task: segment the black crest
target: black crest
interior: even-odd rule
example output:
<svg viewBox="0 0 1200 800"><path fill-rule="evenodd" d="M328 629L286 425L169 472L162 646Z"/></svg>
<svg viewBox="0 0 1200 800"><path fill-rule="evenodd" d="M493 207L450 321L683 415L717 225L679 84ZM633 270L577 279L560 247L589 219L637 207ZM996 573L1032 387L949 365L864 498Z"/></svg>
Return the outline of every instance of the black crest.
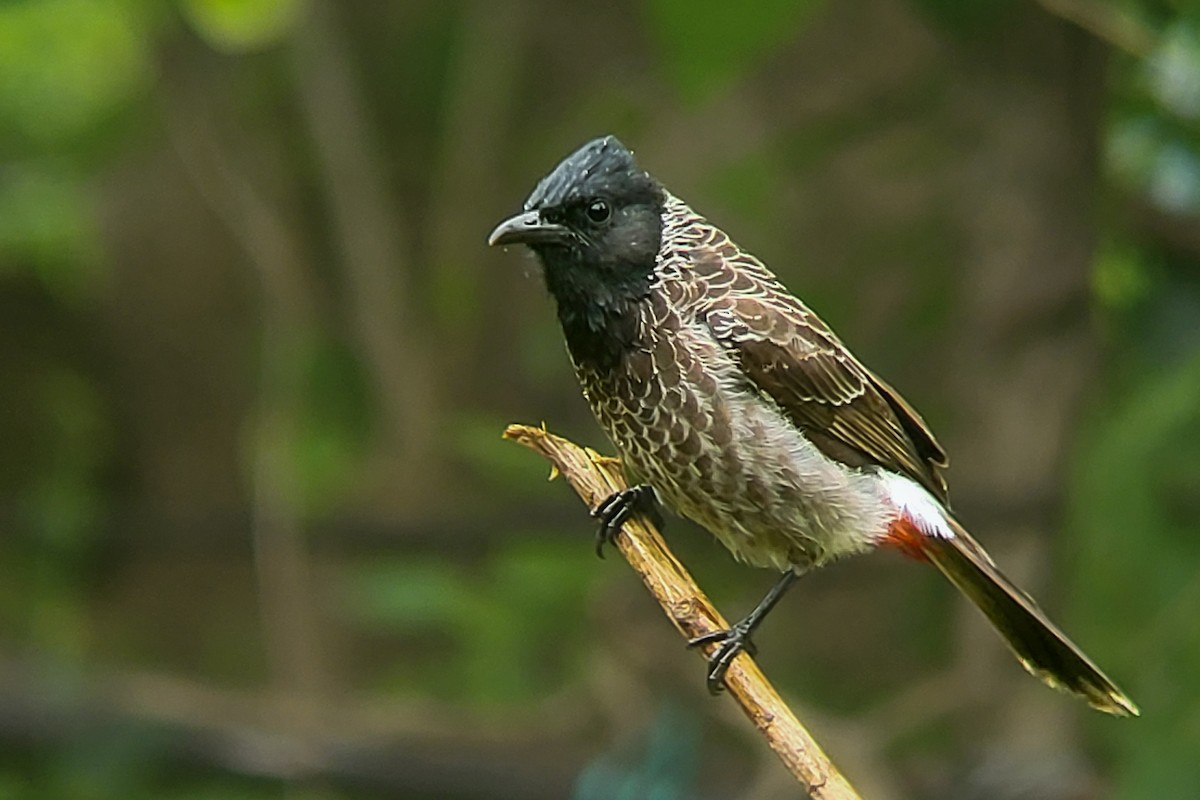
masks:
<svg viewBox="0 0 1200 800"><path fill-rule="evenodd" d="M607 135L588 142L558 164L553 171L540 181L525 203L525 210L565 208L599 197L606 197L626 202L661 202L661 187L649 174L639 168L632 154L615 136Z"/></svg>

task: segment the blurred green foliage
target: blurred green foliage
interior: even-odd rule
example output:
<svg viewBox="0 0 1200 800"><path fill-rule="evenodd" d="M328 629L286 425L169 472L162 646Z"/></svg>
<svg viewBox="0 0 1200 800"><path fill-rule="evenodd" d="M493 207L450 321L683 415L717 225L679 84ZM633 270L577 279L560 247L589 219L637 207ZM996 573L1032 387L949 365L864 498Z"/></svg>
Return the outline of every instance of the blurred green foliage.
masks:
<svg viewBox="0 0 1200 800"><path fill-rule="evenodd" d="M647 0L646 7L651 29L657 38L665 69L676 82L682 95L691 102L697 102L729 87L734 80L758 66L794 35L795 31L824 5L823 0L769 0L757 3L753 13L747 13L739 5L713 0Z"/></svg>
<svg viewBox="0 0 1200 800"><path fill-rule="evenodd" d="M300 0L183 0L180 5L187 19L204 39L217 49L233 53L256 50L279 43L288 33L298 18L301 8Z"/></svg>
<svg viewBox="0 0 1200 800"><path fill-rule="evenodd" d="M284 373L289 416L282 430L299 523L395 513L378 447L385 414L369 357L353 343L336 237L322 225L339 192L324 184L289 69L306 6L298 0L9 0L0 7L0 283L4 314L0 491L8 528L0 542L0 645L69 663L58 700L68 708L124 642L124 628L204 601L152 556L196 529L195 544L161 560L197 569L251 517L255 455L281 431L256 427L271 370ZM425 198L441 174L436 157L457 83L471 78L470 3L367 5L333 14L352 38L350 64L384 148L377 176L400 195L398 215L411 224L414 331L445 334L446 349L430 347L432 370L442 380L442 448L421 471L462 476L438 497L402 498L421 510L402 522L416 529L434 514L465 527L471 510L514 508L521 520L485 537L423 550L395 534L387 558L340 555L316 615L357 643L354 690L497 715L582 684L592 647L589 612L613 571L599 569L587 540L588 522L562 486L545 487L545 465L498 437L509 416L572 418L570 379L549 314L526 324L523 306L459 264L430 263ZM1192 244L1200 216L1200 6L1162 0L1096 0L1075 5L1114 23L1101 130L1103 183L1090 288L1107 360L1072 459L1065 560L1072 631L1097 650L1128 655L1105 667L1123 678L1146 715L1133 726L1086 718L1116 799L1192 797L1200 786L1200 548L1196 520L1200 510L1200 280ZM136 181L181 156L170 105L195 103L194 87L229 76L248 111L227 136L245 150L227 171L259 182L264 205L282 196L280 218L311 240L312 318L275 365L260 341L235 339L242 300L174 281L175 262L154 261L161 295L203 295L205 318L183 319L165 297L134 294L131 303L165 303L155 329L124 331L125 258L214 249L212 208L178 202L173 184L139 206ZM0 798L235 798L364 796L361 792L191 768L157 727L101 722L0 753ZM728 110L719 103L771 68L812 24L849 6L812 0L757 4L644 0L625 24L648 44L659 106ZM739 239L783 244L795 223L781 200L844 148L863 144L880 121L934 118L942 75L867 100L871 110L834 111L804 130L768 118L743 149L724 159L690 159L695 185L743 220ZM787 269L811 282L833 322L849 319L898 254L921 267L895 350L918 362L927 343L953 337L953 280L960 251L942 214L891 217L850 246L842 273L821 273L821 250L792 251ZM537 79L513 95L532 124L500 118L492 133L540 145L503 156L504 187L476 187L515 202L579 119L592 131L651 128L653 115L621 86L586 81L608 65L597 59L556 75L533 57L520 68ZM692 789L700 745L667 706L644 743L596 758L576 782L577 797L686 797ZM910 0L888 13L916 13L962 61L998 27L1021 24L1023 11L1001 0ZM129 373L151 375L192 359L213 370L218 390L169 421L144 419L145 399L115 391ZM945 596L925 587L911 604L860 628L918 626L893 655L902 667L929 668L929 655L945 644L944 622L920 622ZM260 664L241 618L227 638L202 629L152 632L195 639L198 674L214 664ZM919 181L945 154L917 142L870 162L875 180ZM168 495L128 510L141 482L158 486L227 486L227 508L181 509ZM899 677L881 674L877 686L830 691L838 710L859 711L904 688ZM176 439L192 434L232 474L215 476L169 460ZM579 538L548 534L538 514L550 507L576 512ZM119 534L141 515L179 527L155 528L132 553ZM805 687L844 675L847 662L811 660ZM834 223L855 194L825 191L824 219ZM221 591L247 579L219 562L210 583ZM185 247L163 249L154 229L176 222ZM160 379L182 403L201 392L171 375ZM683 539L699 562L723 563L724 555ZM136 214L151 215L146 231L120 239ZM948 749L941 727L912 737ZM1140 215L1166 221L1148 231L1128 221ZM230 429L202 425L223 413L235 415ZM167 446L138 438L149 424ZM719 576L709 583L744 602ZM132 466L151 449L145 476ZM335 548L337 530L318 545ZM213 284L237 283L222 271Z"/></svg>
<svg viewBox="0 0 1200 800"><path fill-rule="evenodd" d="M101 122L147 84L151 77L151 48L147 28L155 15L148 13L149 4L123 0L43 0L39 2L11 2L0 5L0 131L35 149L52 150L70 143L74 137L90 137Z"/></svg>
<svg viewBox="0 0 1200 800"><path fill-rule="evenodd" d="M444 640L442 646L428 645L426 657L396 665L384 679L384 689L415 697L432 696L487 706L528 702L563 685L578 672L585 632L582 627L564 636L561 620L586 618L586 601L599 577L591 550L568 540L551 545L521 540L519 532L512 542L490 556L484 565L454 565L442 559L417 559L362 565L348 570L342 582L340 606L351 622L386 635L402 629L422 642Z"/></svg>
<svg viewBox="0 0 1200 800"><path fill-rule="evenodd" d="M94 291L102 276L102 262L98 255L99 237L94 216L83 182L78 174L51 160L9 164L0 187L0 247L11 256L4 261L8 269L30 269L48 292L67 303L80 303Z"/></svg>
<svg viewBox="0 0 1200 800"><path fill-rule="evenodd" d="M368 443L374 432L371 422L376 415L362 366L352 352L341 343L315 335L300 354L301 396L302 404L296 422L291 453L306 517L316 517L339 507L352 497L355 477L369 449Z"/></svg>
<svg viewBox="0 0 1200 800"><path fill-rule="evenodd" d="M1074 588L1071 604L1086 628L1086 639L1110 651L1129 654L1120 671L1138 674L1137 692L1147 724L1134 729L1104 725L1103 734L1116 758L1118 798L1185 797L1200 783L1200 765L1191 755L1200 739L1200 687L1178 681L1178 675L1200 675L1200 632L1195 615L1200 605L1200 542L1195 533L1200 506L1200 473L1190 467L1200 459L1200 357L1191 357L1141 374L1118 409L1096 429L1080 453L1072 501ZM1110 620L1136 620L1132 642Z"/></svg>

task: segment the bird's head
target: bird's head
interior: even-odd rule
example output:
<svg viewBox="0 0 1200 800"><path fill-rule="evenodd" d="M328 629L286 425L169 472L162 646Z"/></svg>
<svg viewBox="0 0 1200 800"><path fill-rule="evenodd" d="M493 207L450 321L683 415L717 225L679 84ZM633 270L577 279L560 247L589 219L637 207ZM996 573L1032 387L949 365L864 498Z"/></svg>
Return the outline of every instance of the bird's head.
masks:
<svg viewBox="0 0 1200 800"><path fill-rule="evenodd" d="M489 245L527 244L540 258L548 286L560 301L585 299L603 305L610 295L625 295L624 289L647 283L653 271L661 240L661 218L666 195L656 180L639 168L630 151L611 135L588 142L566 158L538 184L524 204L524 211L500 223L489 236Z"/></svg>

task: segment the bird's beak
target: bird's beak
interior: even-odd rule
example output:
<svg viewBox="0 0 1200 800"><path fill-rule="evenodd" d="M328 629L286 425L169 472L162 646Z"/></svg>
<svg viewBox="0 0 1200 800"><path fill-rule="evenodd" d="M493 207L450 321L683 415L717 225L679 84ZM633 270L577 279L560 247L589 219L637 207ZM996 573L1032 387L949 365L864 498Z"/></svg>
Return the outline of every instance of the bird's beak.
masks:
<svg viewBox="0 0 1200 800"><path fill-rule="evenodd" d="M562 243L570 237L569 229L564 226L548 222L542 218L539 211L531 210L514 216L498 224L487 239L490 246L517 244Z"/></svg>

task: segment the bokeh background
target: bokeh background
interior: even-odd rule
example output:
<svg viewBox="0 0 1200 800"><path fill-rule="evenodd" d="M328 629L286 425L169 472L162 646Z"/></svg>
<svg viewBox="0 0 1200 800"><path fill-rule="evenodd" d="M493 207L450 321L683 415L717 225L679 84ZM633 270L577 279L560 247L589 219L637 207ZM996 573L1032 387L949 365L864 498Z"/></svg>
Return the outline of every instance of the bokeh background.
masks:
<svg viewBox="0 0 1200 800"><path fill-rule="evenodd" d="M936 574L882 553L809 576L760 632L761 663L866 797L1052 800L1200 797L1200 9L1185 0L626 0L604 4L518 0L6 0L0 17L0 797L195 800L282 798L766 800L795 797L798 789L729 701L706 696L702 669L620 559L595 560L586 510L538 459L498 437L508 421L535 422L604 449L575 385L535 263L524 252L489 252L484 237L564 154L596 134L616 132L655 175L765 260L926 416L951 454L954 506L1000 561L1142 705L1142 720L1109 720L1027 678L986 625ZM667 537L729 617L741 616L774 578L734 563L707 535L676 519Z"/></svg>

